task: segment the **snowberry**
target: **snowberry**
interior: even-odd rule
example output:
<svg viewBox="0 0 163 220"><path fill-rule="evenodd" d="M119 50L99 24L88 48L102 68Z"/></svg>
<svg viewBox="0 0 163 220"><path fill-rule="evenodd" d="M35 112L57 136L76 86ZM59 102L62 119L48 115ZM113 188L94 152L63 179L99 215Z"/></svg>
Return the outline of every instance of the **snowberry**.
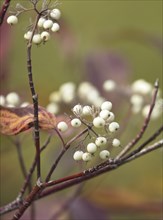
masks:
<svg viewBox="0 0 163 220"><path fill-rule="evenodd" d="M56 8L57 9L53 9L50 13L51 18L58 20L60 18L61 14L60 10Z"/></svg>
<svg viewBox="0 0 163 220"><path fill-rule="evenodd" d="M107 119L108 124L109 123L113 121L115 117L115 116L113 112L109 112L109 117Z"/></svg>
<svg viewBox="0 0 163 220"><path fill-rule="evenodd" d="M91 160L92 159L92 155L90 153L86 152L84 154L83 152L82 159L82 160L87 162Z"/></svg>
<svg viewBox="0 0 163 220"><path fill-rule="evenodd" d="M67 123L62 121L58 123L57 127L59 131L63 132L67 131L68 127Z"/></svg>
<svg viewBox="0 0 163 220"><path fill-rule="evenodd" d="M32 41L34 44L38 44L37 45L41 43L42 39L41 40L41 35L39 34L35 34L32 39Z"/></svg>
<svg viewBox="0 0 163 220"><path fill-rule="evenodd" d="M56 103L60 102L61 99L60 94L58 91L55 91L51 93L49 97L49 101L52 102L58 102Z"/></svg>
<svg viewBox="0 0 163 220"><path fill-rule="evenodd" d="M110 116L110 112L107 110L105 109L103 110L99 113L100 117L104 119L105 120L109 118Z"/></svg>
<svg viewBox="0 0 163 220"><path fill-rule="evenodd" d="M42 28L44 23L46 20L45 18L41 17L40 18L37 24L38 26L38 27Z"/></svg>
<svg viewBox="0 0 163 220"><path fill-rule="evenodd" d="M101 151L99 155L101 159L105 160L106 159L110 156L110 152L108 150L104 150L102 151Z"/></svg>
<svg viewBox="0 0 163 220"><path fill-rule="evenodd" d="M51 31L54 32L55 32L59 31L60 27L58 23L53 23L52 28L51 26Z"/></svg>
<svg viewBox="0 0 163 220"><path fill-rule="evenodd" d="M24 34L24 39L29 40L31 39L32 35L32 31L28 31L28 32Z"/></svg>
<svg viewBox="0 0 163 220"><path fill-rule="evenodd" d="M104 137L98 137L95 142L95 144L99 147L106 145L107 141L108 140Z"/></svg>
<svg viewBox="0 0 163 220"><path fill-rule="evenodd" d="M143 103L143 97L141 95L135 94L131 96L130 100L131 104L138 106L140 106L141 107Z"/></svg>
<svg viewBox="0 0 163 220"><path fill-rule="evenodd" d="M152 85L143 79L139 79L135 81L134 81L132 85L131 86L132 91L136 93L140 93L144 95L150 94L152 90Z"/></svg>
<svg viewBox="0 0 163 220"><path fill-rule="evenodd" d="M89 143L87 146L87 150L88 152L93 154L94 153L97 151L97 147L96 144L92 143Z"/></svg>
<svg viewBox="0 0 163 220"><path fill-rule="evenodd" d="M78 161L82 159L83 153L83 151L76 151L73 156L74 160Z"/></svg>
<svg viewBox="0 0 163 220"><path fill-rule="evenodd" d="M6 100L9 106L10 105L15 106L19 104L20 100L19 95L17 93L13 92L9 93L6 97Z"/></svg>
<svg viewBox="0 0 163 220"><path fill-rule="evenodd" d="M108 92L109 91L113 91L115 89L116 85L115 81L111 80L106 80L103 85L103 89Z"/></svg>
<svg viewBox="0 0 163 220"><path fill-rule="evenodd" d="M120 140L115 138L114 140L113 138L112 145L115 147L119 147L121 143L120 144Z"/></svg>
<svg viewBox="0 0 163 220"><path fill-rule="evenodd" d="M93 125L97 128L104 127L105 126L105 122L103 118L99 117L95 117L93 120Z"/></svg>
<svg viewBox="0 0 163 220"><path fill-rule="evenodd" d="M59 106L55 103L52 103L48 104L46 108L48 112L52 113L53 114L57 114L59 111Z"/></svg>
<svg viewBox="0 0 163 220"><path fill-rule="evenodd" d="M82 107L80 104L78 104L74 106L72 110L74 114L79 115L83 114L82 113L83 108Z"/></svg>
<svg viewBox="0 0 163 220"><path fill-rule="evenodd" d="M14 25L18 23L18 19L17 16L13 15L9 16L7 19L7 23L11 25Z"/></svg>
<svg viewBox="0 0 163 220"><path fill-rule="evenodd" d="M81 125L81 121L77 118L75 118L71 120L71 125L74 127L80 127Z"/></svg>
<svg viewBox="0 0 163 220"><path fill-rule="evenodd" d="M24 107L28 106L30 103L28 102L24 102L19 106L23 108Z"/></svg>
<svg viewBox="0 0 163 220"><path fill-rule="evenodd" d="M5 104L5 97L2 95L0 95L0 105L4 106Z"/></svg>
<svg viewBox="0 0 163 220"><path fill-rule="evenodd" d="M114 132L118 130L120 126L119 125L117 122L114 122L110 123L109 127L109 131L113 133Z"/></svg>
<svg viewBox="0 0 163 220"><path fill-rule="evenodd" d="M41 34L41 39L45 42L49 40L50 39L50 35L49 32L45 31L44 30Z"/></svg>
<svg viewBox="0 0 163 220"><path fill-rule="evenodd" d="M110 111L112 108L112 103L108 101L106 101L102 103L101 108L102 110L106 110Z"/></svg>
<svg viewBox="0 0 163 220"><path fill-rule="evenodd" d="M43 28L46 29L52 28L53 24L53 21L48 19L49 20L45 20L43 24Z"/></svg>
<svg viewBox="0 0 163 220"><path fill-rule="evenodd" d="M84 106L83 109L82 114L85 115L91 115L92 113L92 108L89 106Z"/></svg>

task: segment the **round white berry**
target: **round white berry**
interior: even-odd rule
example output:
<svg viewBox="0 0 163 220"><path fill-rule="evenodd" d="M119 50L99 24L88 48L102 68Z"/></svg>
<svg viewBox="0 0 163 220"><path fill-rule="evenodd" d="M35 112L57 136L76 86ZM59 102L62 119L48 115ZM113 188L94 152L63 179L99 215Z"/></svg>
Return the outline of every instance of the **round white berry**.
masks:
<svg viewBox="0 0 163 220"><path fill-rule="evenodd" d="M94 153L97 151L97 147L96 144L92 143L89 143L87 146L87 150L88 152L93 154Z"/></svg>
<svg viewBox="0 0 163 220"><path fill-rule="evenodd" d="M93 125L97 128L104 127L105 126L105 122L103 118L99 117L97 117L93 119Z"/></svg>
<svg viewBox="0 0 163 220"><path fill-rule="evenodd" d="M108 140L104 137L98 137L95 142L95 144L99 147L106 145L107 141Z"/></svg>
<svg viewBox="0 0 163 220"><path fill-rule="evenodd" d="M41 40L41 35L39 34L35 34L32 39L32 41L34 44L38 44L37 45L41 43L42 39Z"/></svg>
<svg viewBox="0 0 163 220"><path fill-rule="evenodd" d="M141 95L135 94L131 96L130 100L131 104L138 106L140 106L141 107L143 103L143 97Z"/></svg>
<svg viewBox="0 0 163 220"><path fill-rule="evenodd" d="M76 151L73 156L74 160L78 161L82 159L83 153L83 151Z"/></svg>
<svg viewBox="0 0 163 220"><path fill-rule="evenodd" d="M43 24L43 28L46 29L52 28L53 24L53 21L48 19L49 20L45 20Z"/></svg>
<svg viewBox="0 0 163 220"><path fill-rule="evenodd" d="M28 31L28 32L24 34L24 39L29 40L31 39L32 35L32 31Z"/></svg>
<svg viewBox="0 0 163 220"><path fill-rule="evenodd" d="M116 85L115 81L111 80L106 80L103 85L104 90L108 92L109 91L113 91L115 89Z"/></svg>
<svg viewBox="0 0 163 220"><path fill-rule="evenodd" d="M49 101L52 102L57 102L57 103L61 101L60 93L57 91L52 92L49 96Z"/></svg>
<svg viewBox="0 0 163 220"><path fill-rule="evenodd" d="M58 23L53 23L52 28L51 26L51 31L54 32L55 32L59 31L60 27Z"/></svg>
<svg viewBox="0 0 163 220"><path fill-rule="evenodd" d="M24 107L28 106L30 103L28 102L24 102L19 106L23 108Z"/></svg>
<svg viewBox="0 0 163 220"><path fill-rule="evenodd" d="M45 18L41 17L40 18L37 24L38 26L38 27L42 28L44 23L46 20Z"/></svg>
<svg viewBox="0 0 163 220"><path fill-rule="evenodd" d="M4 106L5 104L5 97L2 95L0 95L0 105Z"/></svg>
<svg viewBox="0 0 163 220"><path fill-rule="evenodd" d="M53 9L50 13L51 18L58 20L61 16L61 11L59 9L55 8L56 9Z"/></svg>
<svg viewBox="0 0 163 220"><path fill-rule="evenodd" d="M107 150L102 150L104 151L101 151L99 155L101 159L103 159L104 160L109 158L110 154L111 153Z"/></svg>
<svg viewBox="0 0 163 220"><path fill-rule="evenodd" d="M9 16L7 19L7 23L11 25L14 25L18 23L18 19L17 16L13 15Z"/></svg>
<svg viewBox="0 0 163 220"><path fill-rule="evenodd" d="M87 162L91 160L92 159L92 155L90 153L86 152L84 154L83 152L82 159L82 160Z"/></svg>
<svg viewBox="0 0 163 220"><path fill-rule="evenodd" d="M53 114L57 114L59 111L59 106L55 103L52 103L48 104L46 108L48 112L52 113Z"/></svg>
<svg viewBox="0 0 163 220"><path fill-rule="evenodd" d="M120 140L115 138L114 140L113 138L112 145L115 147L119 147L121 145Z"/></svg>
<svg viewBox="0 0 163 220"><path fill-rule="evenodd" d="M106 101L102 103L101 108L102 110L106 110L110 111L112 108L112 103L108 101Z"/></svg>
<svg viewBox="0 0 163 220"><path fill-rule="evenodd" d="M71 123L72 127L80 127L81 125L81 121L77 118L75 118L71 120Z"/></svg>
<svg viewBox="0 0 163 220"><path fill-rule="evenodd" d="M131 86L132 91L136 93L140 93L144 95L150 94L152 90L152 85L143 79L139 79L135 81L134 81L132 85Z"/></svg>
<svg viewBox="0 0 163 220"><path fill-rule="evenodd" d="M115 116L113 112L109 112L109 117L107 119L108 124L109 123L113 121L115 118Z"/></svg>
<svg viewBox="0 0 163 220"><path fill-rule="evenodd" d="M50 39L50 35L49 32L45 31L44 30L41 34L41 39L45 42L49 40Z"/></svg>
<svg viewBox="0 0 163 220"><path fill-rule="evenodd" d="M78 104L74 106L72 110L75 115L81 115L82 113L83 108L82 107L80 104Z"/></svg>
<svg viewBox="0 0 163 220"><path fill-rule="evenodd" d="M92 108L89 106L84 106L83 109L82 114L85 115L91 115L92 113Z"/></svg>
<svg viewBox="0 0 163 220"><path fill-rule="evenodd" d="M114 132L116 132L119 128L120 127L118 123L117 122L113 122L109 124L109 131L113 133Z"/></svg>
<svg viewBox="0 0 163 220"><path fill-rule="evenodd" d="M99 113L100 117L104 119L105 120L109 118L110 116L110 112L109 111L105 109L106 110L103 110Z"/></svg>
<svg viewBox="0 0 163 220"><path fill-rule="evenodd" d="M68 126L66 122L61 121L61 122L58 123L57 127L59 131L64 132L68 130Z"/></svg>
<svg viewBox="0 0 163 220"><path fill-rule="evenodd" d="M20 103L20 99L18 94L14 92L10 92L12 93L9 93L6 97L7 104L10 105L15 106L19 104Z"/></svg>

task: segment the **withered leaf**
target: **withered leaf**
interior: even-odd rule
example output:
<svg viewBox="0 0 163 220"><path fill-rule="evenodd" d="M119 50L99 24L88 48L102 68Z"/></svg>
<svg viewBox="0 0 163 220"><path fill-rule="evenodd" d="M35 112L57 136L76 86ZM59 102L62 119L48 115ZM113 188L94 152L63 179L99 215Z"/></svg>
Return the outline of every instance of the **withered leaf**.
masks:
<svg viewBox="0 0 163 220"><path fill-rule="evenodd" d="M0 133L7 135L15 135L27 130L34 126L34 112L33 105L29 105L25 107L15 108L13 108L0 106ZM40 106L39 106L38 110L38 114L39 124L40 129L47 130L51 130L55 128L56 124L56 116L46 111L46 109Z"/></svg>

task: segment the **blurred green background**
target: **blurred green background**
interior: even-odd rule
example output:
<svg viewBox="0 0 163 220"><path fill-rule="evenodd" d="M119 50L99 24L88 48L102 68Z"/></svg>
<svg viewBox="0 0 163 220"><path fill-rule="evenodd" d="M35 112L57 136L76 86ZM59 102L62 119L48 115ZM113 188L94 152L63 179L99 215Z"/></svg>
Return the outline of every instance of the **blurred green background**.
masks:
<svg viewBox="0 0 163 220"><path fill-rule="evenodd" d="M47 44L39 46L33 46L32 53L33 71L36 90L39 95L39 104L45 107L48 103L49 94L53 91L58 89L61 84L68 81L72 81L78 83L87 78L84 69L84 62L87 56L95 51L107 51L119 54L126 60L130 68L129 82L139 78L143 78L152 83L159 77L161 89L162 87L162 57L160 44L162 37L162 1L147 0L143 1L135 0L96 1L92 0L75 1L65 0L59 6L62 12L63 24L67 28L61 37L57 33ZM137 208L138 210L132 219L139 220L149 219L153 220L161 219L162 181L162 149L145 156L110 173L104 175L92 180L85 185L82 196L98 206L108 210L108 219L123 220L131 219L131 214L129 210L132 206ZM29 15L20 15L19 24L11 28L11 34L9 42L10 48L6 57L9 70L7 77L1 83L1 90L3 94L13 91L18 92L24 100L31 102L31 98L28 83L26 65L26 44L23 38L26 28L29 24ZM16 150L8 138L1 136L1 157L0 164L1 171L0 175L1 185L1 206L13 200L17 195L23 181L17 158ZM32 140L32 135L19 135L23 140L23 153L27 167L29 167L34 156L34 152ZM73 171L81 169L72 161L72 151L70 154L60 165L55 175L59 177L63 176L73 168ZM136 134L142 123L139 117L135 117L125 132L124 145ZM55 137L53 138L47 152L43 154L43 174L47 171L58 150L52 154L52 150L56 143ZM162 123L162 119L152 122L144 138L146 139ZM153 212L149 209L138 208L137 205L146 203L159 204ZM56 195L61 198L64 194L68 195L70 189ZM43 143L48 134L41 133L41 142ZM28 1L21 1L22 4L28 5ZM19 1L12 1L13 6ZM54 195L49 198L53 201ZM122 207L126 200L126 206ZM69 169L66 168L70 162Z"/></svg>

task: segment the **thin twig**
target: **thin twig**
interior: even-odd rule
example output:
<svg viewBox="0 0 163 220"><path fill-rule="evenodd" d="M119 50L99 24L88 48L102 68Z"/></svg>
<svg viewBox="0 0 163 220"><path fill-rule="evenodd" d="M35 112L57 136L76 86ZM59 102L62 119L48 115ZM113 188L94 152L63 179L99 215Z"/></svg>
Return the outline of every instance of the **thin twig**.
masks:
<svg viewBox="0 0 163 220"><path fill-rule="evenodd" d="M129 144L125 147L124 148L116 157L115 160L117 160L127 153L130 150L134 147L137 142L138 144L138 142L141 138L145 132L147 128L150 121L151 115L155 105L157 95L159 86L158 81L157 79L154 85L155 87L155 89L152 101L150 107L148 115L145 120L143 125L140 131L136 137L137 138L133 139L130 143L129 141Z"/></svg>
<svg viewBox="0 0 163 220"><path fill-rule="evenodd" d="M5 15L10 4L11 0L5 0L2 6L0 13L0 27L2 25Z"/></svg>

